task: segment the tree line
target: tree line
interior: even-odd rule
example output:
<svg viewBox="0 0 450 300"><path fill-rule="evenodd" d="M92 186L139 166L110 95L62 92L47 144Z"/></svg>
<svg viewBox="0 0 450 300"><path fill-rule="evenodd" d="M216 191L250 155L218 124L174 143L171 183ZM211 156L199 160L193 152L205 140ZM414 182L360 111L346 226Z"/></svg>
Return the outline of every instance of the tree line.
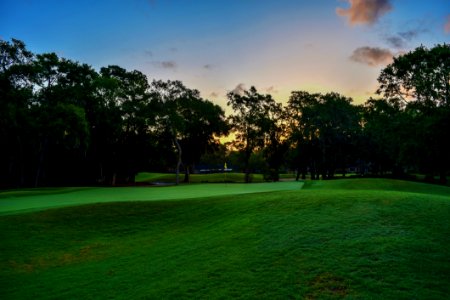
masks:
<svg viewBox="0 0 450 300"><path fill-rule="evenodd" d="M286 105L276 102L271 95L259 93L255 88L227 94L227 103L234 112L228 117L221 107L202 97L197 90L188 88L179 81L150 80L138 70L129 71L118 66L110 66L94 70L91 66L59 57L55 53L33 54L21 40L0 41L0 138L2 142L0 161L0 187L16 187L62 185L126 184L133 183L135 175L141 171L169 171L177 173L177 183L182 171L186 182L197 164L214 160L220 164L232 159L235 168L243 171L247 182L251 181L251 173L255 171L255 156L259 159L258 171L263 172L268 180L278 180L280 171L288 169L297 171L297 178L329 179L351 167L363 174L403 176L408 173L424 173L429 181L438 176L444 183L450 169L449 147L450 117L450 47L446 43L429 49L423 46L396 58L381 73L378 79L380 99L370 99L361 105L354 105L352 99L336 93L325 94L293 91ZM234 140L226 146L220 144L219 138L234 132Z"/></svg>

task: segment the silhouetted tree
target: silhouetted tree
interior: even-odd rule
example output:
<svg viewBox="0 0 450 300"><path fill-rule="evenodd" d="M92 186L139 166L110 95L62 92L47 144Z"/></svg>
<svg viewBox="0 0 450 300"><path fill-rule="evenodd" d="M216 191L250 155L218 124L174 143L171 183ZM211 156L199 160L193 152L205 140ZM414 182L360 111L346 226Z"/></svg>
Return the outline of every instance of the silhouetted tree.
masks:
<svg viewBox="0 0 450 300"><path fill-rule="evenodd" d="M360 129L360 117L358 107L351 105L352 99L340 95L336 93L329 93L324 95L318 94L312 94L302 91L298 91L292 93L287 105L287 114L289 122L289 139L293 143L297 158L295 159L298 171L297 180L301 172L303 178L305 178L306 172L309 167L312 179L317 179L320 173L324 179L333 178L337 168L345 169L348 165L355 146L354 142L358 137Z"/></svg>
<svg viewBox="0 0 450 300"><path fill-rule="evenodd" d="M30 165L32 160L30 156L30 151L33 147L34 133L33 135L34 122L30 114L30 106L32 103L33 85L29 78L31 64L34 59L34 55L26 49L25 43L15 39L10 42L0 40L0 138L1 142L0 153L0 186L23 186L27 185L29 181Z"/></svg>
<svg viewBox="0 0 450 300"><path fill-rule="evenodd" d="M172 140L177 152L176 177L176 183L179 184L179 176L181 165L184 165L185 173L185 182L189 182L190 171L193 167L194 163L198 162L202 154L205 153L209 146L217 142L215 138L227 133L228 129L223 110L218 106L207 100L201 99L199 91L186 88L180 81L154 81L152 84L152 97L159 105L160 109L157 117L157 121L160 132L165 132Z"/></svg>
<svg viewBox="0 0 450 300"><path fill-rule="evenodd" d="M250 182L250 175L249 160L254 150L259 149L263 147L268 136L273 128L275 120L273 119L274 113L280 106L274 101L270 95L263 95L258 93L254 86L249 89L242 92L242 94L230 91L227 95L228 100L227 105L231 106L235 113L230 118L230 123L235 134L235 147L244 153L245 182Z"/></svg>
<svg viewBox="0 0 450 300"><path fill-rule="evenodd" d="M432 179L435 173L439 173L441 182L446 182L446 174L450 168L450 160L448 156L450 145L448 136L450 119L450 44L437 45L431 49L421 46L410 52L395 58L392 64L388 65L381 73L378 79L380 85L378 92L388 99L397 98L402 99L405 105L403 109L405 114L410 120L407 126L414 126L414 140L398 140L404 145L409 145L409 161L416 161L415 166L428 173L428 178Z"/></svg>

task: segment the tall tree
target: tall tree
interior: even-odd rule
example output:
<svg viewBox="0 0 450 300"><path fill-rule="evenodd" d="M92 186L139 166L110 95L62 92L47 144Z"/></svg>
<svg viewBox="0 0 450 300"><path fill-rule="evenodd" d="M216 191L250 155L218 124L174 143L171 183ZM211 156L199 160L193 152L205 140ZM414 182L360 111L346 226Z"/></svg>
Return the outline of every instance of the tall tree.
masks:
<svg viewBox="0 0 450 300"><path fill-rule="evenodd" d="M189 182L190 171L195 163L199 161L202 154L208 150L208 147L218 142L216 138L229 132L223 109L207 100L201 99L199 91L186 88L180 81L154 81L152 84L152 96L159 104L159 111L157 123L159 124L159 131L165 133L170 136L175 147L177 155L176 174L176 183L179 184L179 175L181 166L184 165L185 175L185 182Z"/></svg>
<svg viewBox="0 0 450 300"><path fill-rule="evenodd" d="M394 98L398 97L406 102L411 101L417 101L434 106L441 105L450 106L450 44L441 44L429 49L424 46L421 46L410 52L394 58L393 62L382 70L378 79L380 85L377 92L384 95L387 98Z"/></svg>
<svg viewBox="0 0 450 300"><path fill-rule="evenodd" d="M27 50L25 44L21 41L12 38L11 43L0 39L0 139L2 142L0 149L0 186L22 186L27 185L30 165L30 149L33 149L33 142L34 136L33 131L34 125L34 121L30 116L30 107L32 99L33 89L33 85L29 77L31 65L35 58L33 54Z"/></svg>
<svg viewBox="0 0 450 300"><path fill-rule="evenodd" d="M100 151L99 156L103 161L105 175L112 184L121 183L132 183L137 172L146 162L148 155L147 150L151 148L150 127L155 124L156 111L151 100L150 91L150 86L145 75L137 70L128 71L118 66L109 66L100 70L102 78L101 85L101 92L104 98L103 109L105 113L98 129L97 138L102 141L98 145Z"/></svg>
<svg viewBox="0 0 450 300"><path fill-rule="evenodd" d="M414 133L416 137L413 143L410 143L410 161L416 160L415 166L426 172L430 179L438 172L441 182L446 182L446 175L450 168L450 160L447 155L450 148L448 136L450 113L450 44L441 44L429 49L423 46L417 48L410 52L395 58L392 64L388 65L381 73L378 79L380 86L377 92L388 99L399 98L405 103L404 112L412 121L410 122L416 129ZM417 157L421 159L412 159Z"/></svg>
<svg viewBox="0 0 450 300"><path fill-rule="evenodd" d="M402 176L404 166L407 162L405 157L410 150L406 141L412 138L411 131L413 124L409 124L410 120L403 110L404 106L399 98L385 99L377 99L370 98L363 106L363 123L364 121L363 133L364 139L360 149L363 157L371 166L371 171L376 175L383 175L390 172L396 176Z"/></svg>
<svg viewBox="0 0 450 300"><path fill-rule="evenodd" d="M230 123L235 134L235 147L244 153L244 159L245 181L250 183L250 172L249 163L252 153L257 149L261 149L264 145L268 134L271 130L275 121L273 117L273 113L279 106L269 94L263 95L258 93L255 87L252 86L249 90L244 90L242 93L230 92L227 95L228 100L227 105L231 106L235 113L230 118Z"/></svg>
<svg viewBox="0 0 450 300"><path fill-rule="evenodd" d="M360 115L357 107L351 104L352 99L343 96L336 93L329 93L324 95L318 94L311 94L307 92L299 91L301 92L293 92L289 100L287 109L290 121L290 139L296 145L298 158L297 157L298 169L304 179L307 168L310 169L312 179L316 179L321 172L323 179L333 178L337 168L346 169L354 147L353 143L358 137L360 126Z"/></svg>

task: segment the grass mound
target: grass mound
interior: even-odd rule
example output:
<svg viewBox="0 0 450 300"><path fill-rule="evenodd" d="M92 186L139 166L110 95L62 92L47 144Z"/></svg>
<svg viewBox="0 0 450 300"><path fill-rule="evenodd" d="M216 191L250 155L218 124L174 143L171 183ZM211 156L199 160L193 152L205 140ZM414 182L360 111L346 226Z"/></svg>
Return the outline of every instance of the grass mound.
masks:
<svg viewBox="0 0 450 300"><path fill-rule="evenodd" d="M87 298L142 299L165 298L177 299L216 298L268 299L341 299L445 299L450 293L448 282L450 275L449 249L450 189L400 181L360 179L352 180L322 181L306 184L304 189L181 200L105 203L60 208L31 213L0 216L0 295L1 299L47 298L82 299Z"/></svg>

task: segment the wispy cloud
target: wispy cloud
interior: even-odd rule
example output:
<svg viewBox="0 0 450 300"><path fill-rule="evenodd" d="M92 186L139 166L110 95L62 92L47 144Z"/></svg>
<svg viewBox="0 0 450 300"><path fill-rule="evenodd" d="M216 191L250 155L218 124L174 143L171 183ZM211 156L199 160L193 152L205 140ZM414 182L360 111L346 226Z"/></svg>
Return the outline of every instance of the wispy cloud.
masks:
<svg viewBox="0 0 450 300"><path fill-rule="evenodd" d="M347 17L350 25L365 24L370 25L374 23L383 15L392 10L392 5L390 4L390 0L345 0L350 3L350 8L346 9L340 7L336 8L336 13L340 16Z"/></svg>
<svg viewBox="0 0 450 300"><path fill-rule="evenodd" d="M405 43L404 38L403 40L400 36L394 35L393 36L389 36L385 38L385 39L389 46L393 47L394 48L400 49L405 47Z"/></svg>
<svg viewBox="0 0 450 300"><path fill-rule="evenodd" d="M210 70L214 67L210 64L206 64L202 67L207 70Z"/></svg>
<svg viewBox="0 0 450 300"><path fill-rule="evenodd" d="M444 25L444 31L447 35L448 34L450 33L450 14L449 14L446 19L446 21Z"/></svg>
<svg viewBox="0 0 450 300"><path fill-rule="evenodd" d="M145 56L152 57L153 57L153 52L149 50L145 50L144 52Z"/></svg>
<svg viewBox="0 0 450 300"><path fill-rule="evenodd" d="M350 57L351 60L360 63L366 64L372 66L387 65L393 61L393 53L389 50L376 47L369 47L365 46L367 47L362 47L355 49Z"/></svg>
<svg viewBox="0 0 450 300"><path fill-rule="evenodd" d="M242 95L240 96L244 95L244 93L246 89L245 90L245 85L242 83L240 83L231 91L233 94Z"/></svg>
<svg viewBox="0 0 450 300"><path fill-rule="evenodd" d="M413 29L401 32L399 32L396 34L387 36L385 39L389 46L393 47L398 49L405 48L410 41L417 37L420 33L424 31L423 29L417 28L418 29Z"/></svg>
<svg viewBox="0 0 450 300"><path fill-rule="evenodd" d="M209 97L214 98L220 97L219 96L219 94L215 92L212 92L209 96Z"/></svg>
<svg viewBox="0 0 450 300"><path fill-rule="evenodd" d="M176 69L177 67L177 63L174 61L154 61L150 63L156 67L166 69Z"/></svg>
<svg viewBox="0 0 450 300"><path fill-rule="evenodd" d="M273 86L271 86L265 89L266 93L278 93L278 90Z"/></svg>

